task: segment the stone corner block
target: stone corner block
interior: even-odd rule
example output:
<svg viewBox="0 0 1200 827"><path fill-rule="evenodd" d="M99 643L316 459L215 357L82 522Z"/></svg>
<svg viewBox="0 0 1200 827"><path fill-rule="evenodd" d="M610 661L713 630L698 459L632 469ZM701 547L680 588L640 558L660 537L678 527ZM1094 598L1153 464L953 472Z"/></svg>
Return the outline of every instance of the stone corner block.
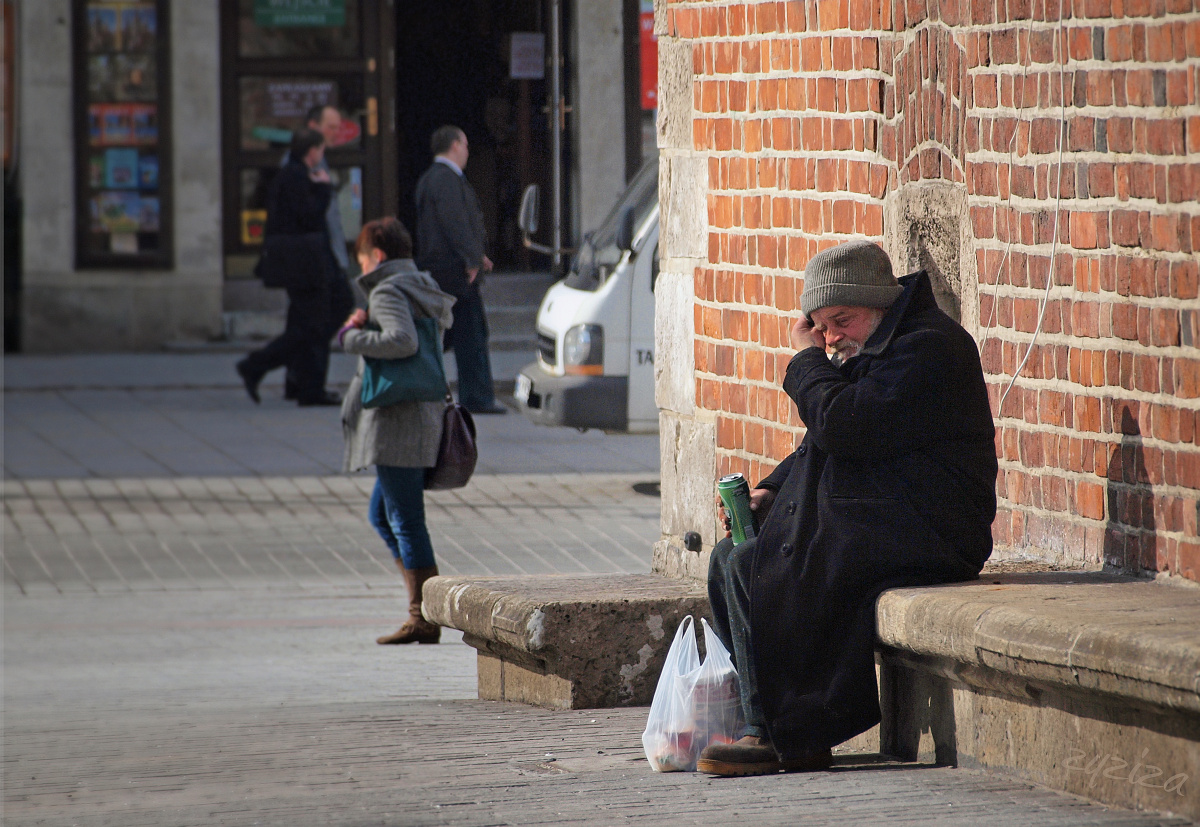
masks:
<svg viewBox="0 0 1200 827"><path fill-rule="evenodd" d="M692 148L693 92L693 60L691 43L674 37L669 37L660 32L657 45L658 63L658 109L656 127L659 148L688 149ZM665 3L656 3L656 28L659 16L658 7L663 6L663 26L665 30Z"/></svg>
<svg viewBox="0 0 1200 827"><path fill-rule="evenodd" d="M708 260L707 196L709 187L707 157L686 152L660 155L659 176L660 229L660 257L665 260L674 259Z"/></svg>
<svg viewBox="0 0 1200 827"><path fill-rule="evenodd" d="M655 397L658 408L691 415L695 405L694 292L694 277L690 274L661 272L655 286Z"/></svg>

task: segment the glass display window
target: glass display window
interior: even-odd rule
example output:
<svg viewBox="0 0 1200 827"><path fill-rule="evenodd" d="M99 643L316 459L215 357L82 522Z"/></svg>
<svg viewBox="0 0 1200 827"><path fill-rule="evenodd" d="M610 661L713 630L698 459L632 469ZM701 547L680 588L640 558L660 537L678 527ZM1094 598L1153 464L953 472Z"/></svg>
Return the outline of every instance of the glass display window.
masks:
<svg viewBox="0 0 1200 827"><path fill-rule="evenodd" d="M75 87L77 174L76 259L79 267L145 266L170 267L172 259L169 200L170 162L164 115L168 111L166 74L168 65L166 0L74 0L76 43Z"/></svg>

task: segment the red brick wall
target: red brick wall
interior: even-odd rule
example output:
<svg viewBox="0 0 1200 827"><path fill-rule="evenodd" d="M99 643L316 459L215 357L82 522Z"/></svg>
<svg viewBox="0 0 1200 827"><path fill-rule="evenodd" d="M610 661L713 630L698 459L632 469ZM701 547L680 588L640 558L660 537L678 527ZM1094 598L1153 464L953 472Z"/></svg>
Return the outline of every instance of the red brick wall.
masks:
<svg viewBox="0 0 1200 827"><path fill-rule="evenodd" d="M998 551L1200 577L1197 521L1200 492L1200 310L1196 248L1200 241L1200 0L927 0L809 0L801 2L671 2L665 4L666 35L691 44L693 63L693 150L708 160L708 261L695 271L696 404L716 414L718 471L742 470L757 480L793 448L804 428L780 385L806 261L819 249L854 237L884 238L885 204L905 187L935 180L965 188L977 288L969 293L997 421L1000 511L993 528Z"/></svg>

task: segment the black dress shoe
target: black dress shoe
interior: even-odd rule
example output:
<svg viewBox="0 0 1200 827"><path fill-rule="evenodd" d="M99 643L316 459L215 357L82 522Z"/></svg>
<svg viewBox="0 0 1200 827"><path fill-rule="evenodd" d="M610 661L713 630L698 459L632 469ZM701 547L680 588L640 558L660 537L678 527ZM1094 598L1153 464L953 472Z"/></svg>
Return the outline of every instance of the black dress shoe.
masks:
<svg viewBox="0 0 1200 827"><path fill-rule="evenodd" d="M299 407L323 406L336 406L341 404L342 398L338 393L326 390L316 396L297 399L297 403Z"/></svg>
<svg viewBox="0 0 1200 827"><path fill-rule="evenodd" d="M261 374L255 375L248 365L247 360L244 359L236 363L235 367L242 380L247 393L254 403L258 404L261 402L258 390L258 386L262 378Z"/></svg>
<svg viewBox="0 0 1200 827"><path fill-rule="evenodd" d="M504 405L494 401L491 405L478 408L467 408L468 411L473 414L505 414L509 411Z"/></svg>

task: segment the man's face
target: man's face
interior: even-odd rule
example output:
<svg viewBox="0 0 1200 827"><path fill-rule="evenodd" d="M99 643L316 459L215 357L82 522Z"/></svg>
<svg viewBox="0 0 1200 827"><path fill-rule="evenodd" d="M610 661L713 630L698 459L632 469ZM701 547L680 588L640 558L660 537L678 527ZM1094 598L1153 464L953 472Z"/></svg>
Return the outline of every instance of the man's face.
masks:
<svg viewBox="0 0 1200 827"><path fill-rule="evenodd" d="M831 306L816 310L811 315L814 330L821 333L825 342L826 350L837 364L842 364L860 352L881 321L885 311L874 308L847 306Z"/></svg>
<svg viewBox="0 0 1200 827"><path fill-rule="evenodd" d="M465 135L461 135L451 146L446 154L449 160L453 161L460 169L465 169L469 155L469 150L468 141Z"/></svg>
<svg viewBox="0 0 1200 827"><path fill-rule="evenodd" d="M325 140L326 146L332 146L336 144L336 139L341 129L341 117L339 111L332 107L327 107L322 110L320 122L310 122L309 126L322 133Z"/></svg>

